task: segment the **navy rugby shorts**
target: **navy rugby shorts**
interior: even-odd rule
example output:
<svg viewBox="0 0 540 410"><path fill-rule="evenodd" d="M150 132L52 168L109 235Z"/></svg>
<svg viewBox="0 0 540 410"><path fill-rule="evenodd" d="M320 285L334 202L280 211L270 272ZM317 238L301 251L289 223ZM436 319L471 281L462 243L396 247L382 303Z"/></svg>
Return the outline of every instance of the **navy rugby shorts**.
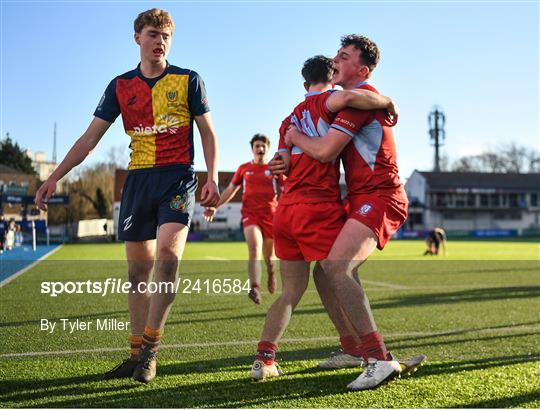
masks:
<svg viewBox="0 0 540 410"><path fill-rule="evenodd" d="M197 179L191 166L173 165L155 168L130 170L123 188L119 218L118 231L119 239L125 241L142 241L155 239L158 227L166 223L180 223L189 227L195 206L195 192L197 188Z"/></svg>

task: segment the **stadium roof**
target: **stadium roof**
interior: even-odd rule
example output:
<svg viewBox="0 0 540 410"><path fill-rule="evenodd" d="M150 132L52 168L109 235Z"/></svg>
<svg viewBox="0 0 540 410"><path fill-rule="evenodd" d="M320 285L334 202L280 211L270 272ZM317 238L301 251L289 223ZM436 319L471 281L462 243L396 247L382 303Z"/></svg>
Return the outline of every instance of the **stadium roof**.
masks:
<svg viewBox="0 0 540 410"><path fill-rule="evenodd" d="M466 188L489 189L493 188L511 190L540 190L540 174L536 173L519 174L505 173L460 172L430 172L418 171L426 180L427 185L432 189L455 189Z"/></svg>
<svg viewBox="0 0 540 410"><path fill-rule="evenodd" d="M23 172L13 168L6 165L0 164L0 173L3 174L27 174Z"/></svg>

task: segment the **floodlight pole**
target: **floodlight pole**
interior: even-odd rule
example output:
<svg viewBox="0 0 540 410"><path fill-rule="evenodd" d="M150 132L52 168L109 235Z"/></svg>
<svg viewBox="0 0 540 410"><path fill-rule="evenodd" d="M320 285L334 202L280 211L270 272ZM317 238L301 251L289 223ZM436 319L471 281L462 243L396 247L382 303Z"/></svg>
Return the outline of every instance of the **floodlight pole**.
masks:
<svg viewBox="0 0 540 410"><path fill-rule="evenodd" d="M440 147L444 144L445 136L445 132L444 128L445 122L445 116L440 107L435 106L428 116L429 131L430 139L432 140L432 144L435 148L434 171L436 172L440 172L440 155L439 151Z"/></svg>

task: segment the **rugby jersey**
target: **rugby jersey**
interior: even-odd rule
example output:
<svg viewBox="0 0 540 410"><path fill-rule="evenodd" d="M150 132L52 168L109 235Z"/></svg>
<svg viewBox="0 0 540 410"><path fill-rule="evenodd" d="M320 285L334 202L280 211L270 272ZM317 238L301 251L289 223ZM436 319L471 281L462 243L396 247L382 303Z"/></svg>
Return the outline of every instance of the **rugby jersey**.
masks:
<svg viewBox="0 0 540 410"><path fill-rule="evenodd" d="M276 178L271 174L268 164L257 164L252 161L240 165L233 177L231 184L236 187L241 185L243 190L242 199L242 211L270 214L274 212L277 205L277 195L278 185L281 192L284 178L282 174Z"/></svg>
<svg viewBox="0 0 540 410"><path fill-rule="evenodd" d="M209 111L205 87L201 77L194 71L167 64L167 67L159 77L147 78L142 75L139 64L136 68L117 77L110 82L93 115L111 123L121 114L125 131L131 139L130 147L131 151L129 170L153 168L168 165L192 165L194 160L193 137L193 118Z"/></svg>
<svg viewBox="0 0 540 410"><path fill-rule="evenodd" d="M294 146L291 150L290 169L284 187L284 191L280 199L280 204L287 205L299 203L340 202L341 198L339 183L339 160L323 163L311 158L298 147ZM327 99L331 96L331 91L322 93L313 91L305 95L305 100L296 106L292 114L283 121L280 130L279 151L289 151L284 140L284 135L291 124L295 125L299 131L312 138L320 138L325 136L333 122L336 113L330 111L327 105Z"/></svg>

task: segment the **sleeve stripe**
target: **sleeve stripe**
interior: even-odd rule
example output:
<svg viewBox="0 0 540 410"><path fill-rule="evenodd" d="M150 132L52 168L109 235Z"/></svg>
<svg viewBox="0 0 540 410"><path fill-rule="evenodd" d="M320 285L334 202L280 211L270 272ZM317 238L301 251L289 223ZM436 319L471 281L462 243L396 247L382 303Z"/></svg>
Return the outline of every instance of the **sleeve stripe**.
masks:
<svg viewBox="0 0 540 410"><path fill-rule="evenodd" d="M343 127L336 124L332 124L331 127L332 128L336 129L342 132L343 132L352 138L356 135L347 129Z"/></svg>
<svg viewBox="0 0 540 410"><path fill-rule="evenodd" d="M282 148L277 150L279 151L277 152L289 152L291 151L287 148Z"/></svg>

